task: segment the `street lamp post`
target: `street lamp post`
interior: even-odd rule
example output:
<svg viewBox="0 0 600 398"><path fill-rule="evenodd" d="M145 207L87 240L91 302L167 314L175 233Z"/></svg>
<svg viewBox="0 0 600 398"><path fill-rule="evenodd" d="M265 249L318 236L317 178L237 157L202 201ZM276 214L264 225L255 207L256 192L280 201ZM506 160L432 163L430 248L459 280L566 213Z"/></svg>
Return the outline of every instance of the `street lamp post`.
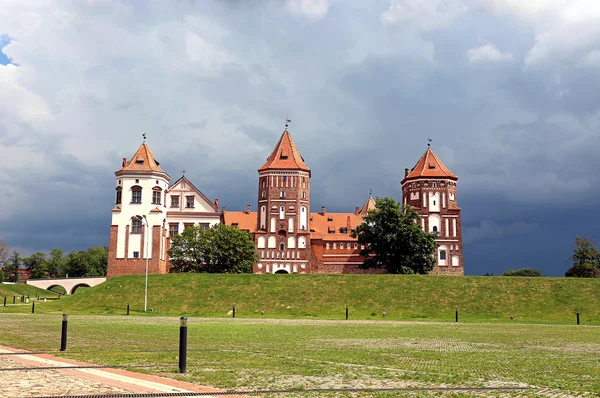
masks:
<svg viewBox="0 0 600 398"><path fill-rule="evenodd" d="M146 258L145 277L145 284L144 305L144 312L148 311L147 310L148 283L148 265L149 257L148 246L150 229L146 215L137 215L133 217L133 218L143 222L146 228L145 238L146 242L145 254Z"/></svg>

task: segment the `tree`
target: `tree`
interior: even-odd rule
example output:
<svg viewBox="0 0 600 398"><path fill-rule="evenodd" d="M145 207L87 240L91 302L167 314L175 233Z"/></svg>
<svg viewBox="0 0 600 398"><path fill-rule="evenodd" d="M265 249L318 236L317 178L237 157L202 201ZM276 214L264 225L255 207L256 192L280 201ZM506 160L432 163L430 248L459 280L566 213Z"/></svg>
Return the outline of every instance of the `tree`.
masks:
<svg viewBox="0 0 600 398"><path fill-rule="evenodd" d="M369 211L362 224L357 227L351 236L357 238L359 243L365 247L360 254L367 258L360 268L384 268L391 274L427 274L432 270L435 263L436 234L423 231L420 226L420 216L408 205L402 205L390 198L376 198L376 209Z"/></svg>
<svg viewBox="0 0 600 398"><path fill-rule="evenodd" d="M18 251L14 250L12 255L6 260L4 268L5 276L7 281L12 282L17 282L19 278L18 270L23 265L23 260L20 256Z"/></svg>
<svg viewBox="0 0 600 398"><path fill-rule="evenodd" d="M4 265L8 259L10 250L8 245L4 240L0 239L0 267Z"/></svg>
<svg viewBox="0 0 600 398"><path fill-rule="evenodd" d="M537 269L529 268L520 268L522 269L512 270L508 270L501 276L517 276L536 277L541 277L542 275L541 271Z"/></svg>
<svg viewBox="0 0 600 398"><path fill-rule="evenodd" d="M576 246L572 257L573 265L564 275L568 277L598 277L600 270L600 253L591 240L585 237L575 236L575 243Z"/></svg>
<svg viewBox="0 0 600 398"><path fill-rule="evenodd" d="M196 272L219 273L250 273L253 265L259 260L251 234L234 227L221 224L217 224L207 230L200 226L192 226L185 228L182 233L172 238L169 254L173 272Z"/></svg>
<svg viewBox="0 0 600 398"><path fill-rule="evenodd" d="M72 277L95 276L102 276L106 275L108 260L108 248L104 246L99 246L97 247L90 248L86 251L72 251L66 256L65 265L65 273Z"/></svg>
<svg viewBox="0 0 600 398"><path fill-rule="evenodd" d="M46 255L41 252L37 252L26 258L23 260L24 264L31 273L31 278L44 278L48 277L48 272L46 260Z"/></svg>
<svg viewBox="0 0 600 398"><path fill-rule="evenodd" d="M66 262L63 251L59 248L54 248L51 252L49 258L47 259L47 263L48 273L51 278L64 277L66 273Z"/></svg>
<svg viewBox="0 0 600 398"><path fill-rule="evenodd" d="M0 270L0 283L4 282L4 278L5 276L4 271L1 267Z"/></svg>

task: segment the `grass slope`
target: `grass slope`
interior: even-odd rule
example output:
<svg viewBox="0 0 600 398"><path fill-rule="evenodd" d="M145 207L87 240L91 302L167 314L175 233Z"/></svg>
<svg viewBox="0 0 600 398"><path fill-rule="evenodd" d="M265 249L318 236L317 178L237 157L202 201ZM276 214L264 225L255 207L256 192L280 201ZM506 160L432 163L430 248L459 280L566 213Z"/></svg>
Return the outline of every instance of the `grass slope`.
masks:
<svg viewBox="0 0 600 398"><path fill-rule="evenodd" d="M52 298L57 297L56 293L38 288L34 286L25 284L5 284L1 283L0 286L0 300L3 300L3 297L6 296L8 302L12 303L12 296L23 296L35 297L38 293L42 297Z"/></svg>
<svg viewBox="0 0 600 398"><path fill-rule="evenodd" d="M270 318L313 317L343 320L348 305L351 319L381 319L383 310L387 312L387 319L420 319L454 321L454 309L459 308L461 321L508 321L512 314L515 321L566 323L575 323L575 312L580 311L582 324L600 324L600 280L571 278L479 277L379 275L237 275L172 274L170 275L149 275L148 306L154 308L154 314L226 317L235 302L237 317L261 317L261 310ZM36 312L59 313L124 314L129 302L133 314L143 311L144 287L144 275L115 277L100 285L83 291L79 294L36 306Z"/></svg>

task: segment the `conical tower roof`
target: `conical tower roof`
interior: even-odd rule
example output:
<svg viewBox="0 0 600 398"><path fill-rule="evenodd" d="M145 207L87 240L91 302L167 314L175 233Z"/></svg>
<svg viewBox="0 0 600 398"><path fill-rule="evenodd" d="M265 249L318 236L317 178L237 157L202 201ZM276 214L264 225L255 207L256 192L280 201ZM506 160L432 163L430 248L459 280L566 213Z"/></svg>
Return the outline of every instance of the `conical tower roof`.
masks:
<svg viewBox="0 0 600 398"><path fill-rule="evenodd" d="M258 169L259 172L269 170L302 170L310 173L310 170L304 161L292 139L291 135L287 129L283 133L280 139L265 163Z"/></svg>
<svg viewBox="0 0 600 398"><path fill-rule="evenodd" d="M160 167L160 163L156 160L151 151L148 145L144 142L138 149L129 161L124 160L123 165L117 172L131 171L152 171L156 172L167 173Z"/></svg>
<svg viewBox="0 0 600 398"><path fill-rule="evenodd" d="M366 216L370 210L375 210L376 208L376 202L370 195L368 199L365 203L361 209L359 213L359 216Z"/></svg>
<svg viewBox="0 0 600 398"><path fill-rule="evenodd" d="M410 173L405 177L403 181L419 178L447 178L455 180L459 178L449 170L432 150L429 147L423 155L412 169Z"/></svg>

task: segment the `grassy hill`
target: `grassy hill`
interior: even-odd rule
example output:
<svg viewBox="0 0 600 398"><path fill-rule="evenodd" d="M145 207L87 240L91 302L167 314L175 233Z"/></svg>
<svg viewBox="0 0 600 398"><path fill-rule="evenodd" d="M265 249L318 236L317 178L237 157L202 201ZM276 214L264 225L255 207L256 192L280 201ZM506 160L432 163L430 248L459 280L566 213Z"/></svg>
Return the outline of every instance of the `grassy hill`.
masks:
<svg viewBox="0 0 600 398"><path fill-rule="evenodd" d="M34 286L25 284L6 284L2 283L0 286L0 300L3 300L3 296L10 298L10 302L12 302L12 296L25 296L36 297L36 294L38 294L42 297L53 298L58 296L56 293L38 288Z"/></svg>
<svg viewBox="0 0 600 398"><path fill-rule="evenodd" d="M510 315L515 316L513 321L567 323L575 323L575 311L580 311L582 324L600 324L600 280L572 278L482 277L378 275L237 275L171 274L172 275L149 275L148 306L154 308L154 315L174 315L230 317L231 305L236 304L236 317L261 317L280 318L314 317L328 319L344 319L345 307L349 307L350 319L381 319L383 310L387 313L387 319L454 321L455 308L459 309L461 321L510 321ZM124 315L129 302L132 314L143 314L144 275L115 277L98 286L84 290L78 294L36 306L36 313L90 313Z"/></svg>

